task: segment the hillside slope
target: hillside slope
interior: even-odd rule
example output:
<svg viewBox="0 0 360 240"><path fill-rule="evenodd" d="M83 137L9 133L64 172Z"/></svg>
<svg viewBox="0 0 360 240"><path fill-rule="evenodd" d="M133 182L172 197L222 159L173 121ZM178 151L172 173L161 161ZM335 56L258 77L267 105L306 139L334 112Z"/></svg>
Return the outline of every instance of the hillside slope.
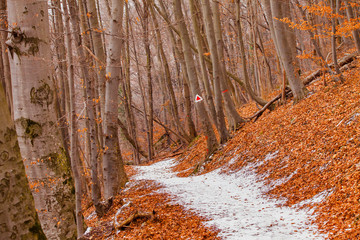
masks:
<svg viewBox="0 0 360 240"><path fill-rule="evenodd" d="M234 134L232 139L223 146L204 163L206 148L205 137L200 137L190 145L186 151L177 158L172 170L180 177L187 177L221 170L225 174L239 172L247 166L252 166L259 178L267 184L268 195L275 199L281 199L284 205L311 208L315 215L314 222L325 235L332 239L360 239L360 233L360 119L360 67L359 60L355 60L354 68L344 71L345 83L334 83L327 77L327 85L320 79L308 87L309 93L307 98L294 105L291 100L272 111L268 111L255 122L248 122ZM131 178L129 186L117 200L108 214L100 220L92 215L93 207L87 210L87 224L93 228L83 239L172 239L176 238L193 239L218 239L219 230L207 227L202 222L209 220L174 203L171 196L158 190L164 187L155 182ZM123 231L115 231L113 224L114 217L125 220L134 210L147 211L156 210L157 214L155 220L144 222L139 220L132 223ZM249 104L240 109L242 116L251 116L257 109L254 104ZM131 176L138 172L137 168L127 167L128 172ZM121 197L131 204L123 211Z"/></svg>
<svg viewBox="0 0 360 240"><path fill-rule="evenodd" d="M250 163L257 165L256 169L273 188L269 194L276 198L285 198L287 205L299 204L304 207L314 208L318 225L322 232L328 233L331 239L360 239L360 88L360 63L356 59L354 68L344 71L345 83L333 83L327 75L327 85L320 79L307 88L310 92L307 98L294 105L291 101L262 116L257 122L249 122L205 164L201 165L200 173L209 172L231 162L228 171L237 171ZM186 176L198 171L199 163L205 154L204 147L204 142L200 139L180 161L179 165L174 168L179 171L181 176ZM257 111L255 105L247 105L241 109L242 116L248 116Z"/></svg>

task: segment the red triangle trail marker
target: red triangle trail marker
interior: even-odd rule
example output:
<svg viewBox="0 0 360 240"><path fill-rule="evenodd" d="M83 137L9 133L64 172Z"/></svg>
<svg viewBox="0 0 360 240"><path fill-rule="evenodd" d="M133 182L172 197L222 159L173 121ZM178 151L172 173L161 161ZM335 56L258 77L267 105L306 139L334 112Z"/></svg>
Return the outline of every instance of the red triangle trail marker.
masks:
<svg viewBox="0 0 360 240"><path fill-rule="evenodd" d="M200 95L197 94L195 97L195 101L196 103L204 100L203 99Z"/></svg>

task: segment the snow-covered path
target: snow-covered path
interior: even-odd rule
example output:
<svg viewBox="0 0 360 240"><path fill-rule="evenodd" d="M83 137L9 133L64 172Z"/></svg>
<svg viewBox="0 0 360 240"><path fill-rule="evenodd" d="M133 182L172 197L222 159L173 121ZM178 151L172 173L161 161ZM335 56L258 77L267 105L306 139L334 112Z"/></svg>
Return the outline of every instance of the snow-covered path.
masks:
<svg viewBox="0 0 360 240"><path fill-rule="evenodd" d="M218 170L199 176L180 178L171 172L171 168L175 163L173 159L159 162L149 166L141 166L136 168L140 171L134 178L138 180L154 180L164 185L161 190L174 196L175 201L183 206L187 209L195 211L200 215L213 219L205 223L210 226L214 226L221 231L219 236L224 239L237 240L265 240L270 239L274 240L319 239L324 239L321 235L317 234L314 226L310 225L309 220L310 214L305 211L287 207L279 207L280 202L267 198L264 194L266 188L262 183L257 181L256 174L249 168L240 171L229 175L223 174Z"/></svg>

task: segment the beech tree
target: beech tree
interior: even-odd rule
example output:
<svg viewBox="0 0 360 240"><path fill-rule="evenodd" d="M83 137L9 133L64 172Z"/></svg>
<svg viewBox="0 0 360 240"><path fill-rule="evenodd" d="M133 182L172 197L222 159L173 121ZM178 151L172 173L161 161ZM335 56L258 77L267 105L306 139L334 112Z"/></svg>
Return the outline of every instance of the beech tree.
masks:
<svg viewBox="0 0 360 240"><path fill-rule="evenodd" d="M233 136L234 131L252 119L256 119L268 109L276 107L275 101L290 99L295 103L306 96L308 83L320 76L330 73L333 81L341 80L344 62L352 60L360 51L359 25L357 21L359 14L359 3L354 0L305 1L301 0L222 1L206 0L136 0L132 1L122 0L0 0L0 89L0 100L9 104L2 104L0 122L6 122L0 129L0 211L10 210L0 217L0 228L7 237L35 234L42 238L39 222L47 239L73 239L84 235L83 203L93 205L98 218L103 217L110 208L113 199L117 200L128 179L124 164L136 164L155 159L163 154L175 154L189 146L201 136L205 137L207 144L204 161ZM29 204L29 209L24 209L24 218L14 219L24 207L15 210L8 193L20 194L20 187L24 188L25 203ZM260 109L249 118L242 117L242 105L252 101ZM33 198L29 194L20 164L21 153ZM283 91L271 100L272 92L280 87ZM344 51L354 53L338 60ZM13 173L20 178L19 183L13 183ZM23 229L14 230L15 224L25 225ZM19 148L17 148L14 128L15 124ZM33 208L38 210L38 221ZM196 101L197 94L204 98ZM9 162L11 158L18 161Z"/></svg>
<svg viewBox="0 0 360 240"><path fill-rule="evenodd" d="M348 21L351 21L355 19L353 9L350 3L351 3L350 0L345 0L346 10ZM352 32L356 48L357 48L358 53L360 53L360 38L359 29L354 28L353 30L352 28Z"/></svg>
<svg viewBox="0 0 360 240"><path fill-rule="evenodd" d="M221 82L226 81L223 78L221 70L221 65L218 53L217 42L215 37L215 33L214 26L210 4L209 0L202 0L202 7L204 14L204 18L206 33L208 40L209 44L210 54L212 60L214 83L214 89L216 112L217 120L217 124L220 135L220 142L222 143L227 141L229 137L229 133L226 127L224 111L222 101L222 86Z"/></svg>
<svg viewBox="0 0 360 240"><path fill-rule="evenodd" d="M12 120L6 99L6 96L2 84L0 84L0 167L0 225L0 235L2 239L46 239L41 227L35 207L34 200L29 187L25 172L25 168L21 156L16 134L15 126Z"/></svg>
<svg viewBox="0 0 360 240"><path fill-rule="evenodd" d="M296 101L300 100L305 97L306 93L306 89L301 81L299 76L300 70L298 62L296 58L296 42L294 30L285 23L281 22L280 20L286 17L291 19L290 10L290 3L287 1L282 1L270 0L272 20L274 28L274 41L277 46L278 55L279 55L287 77L290 87L292 90Z"/></svg>
<svg viewBox="0 0 360 240"><path fill-rule="evenodd" d="M75 210L77 229L78 236L81 237L84 232L84 222L82 212L82 203L83 191L82 187L83 179L81 175L82 171L80 170L81 168L80 158L78 148L78 137L77 133L78 125L76 115L75 92L75 83L74 62L72 52L72 46L70 24L70 18L68 9L67 2L64 2L63 7L64 11L65 25L65 33L66 33L64 38L66 45L67 50L66 54L67 60L67 66L69 95L70 109L69 107L70 115L69 113L70 133L70 154L72 171L74 176L75 190Z"/></svg>
<svg viewBox="0 0 360 240"><path fill-rule="evenodd" d="M182 11L182 5L180 0L173 0L173 8L175 12L175 18L179 26L179 30L181 39L182 46L184 51L184 55L187 73L189 78L190 87L191 91L192 99L194 99L200 89L197 75L195 67L194 57L190 47L190 40L188 31L186 25L184 21L184 17ZM203 102L197 102L196 107L200 116L204 130L204 134L207 138L207 150L209 154L213 153L217 149L218 143L214 131L211 126L209 116L206 110Z"/></svg>
<svg viewBox="0 0 360 240"><path fill-rule="evenodd" d="M93 84L90 77L89 71L87 67L85 55L84 50L82 45L82 41L80 29L80 21L78 11L78 6L75 0L68 0L70 17L73 35L75 43L76 49L78 55L81 69L81 75L85 82L86 94L86 104L87 114L89 122L89 129L90 137L89 141L90 147L89 156L91 167L91 190L92 200L94 204L96 209L97 215L103 216L105 210L101 200L100 181L98 175L98 148L96 140L97 136L96 132L95 107L95 103L94 101L95 97L93 89Z"/></svg>
<svg viewBox="0 0 360 240"><path fill-rule="evenodd" d="M57 124L53 78L51 65L48 8L47 1L7 0L9 24L9 37L7 43L10 61L14 110L14 119L20 148L30 185L33 186L32 191L42 227L47 237L51 239L67 239L76 237L76 224L73 212L74 206L74 187L69 159L66 158L60 132Z"/></svg>
<svg viewBox="0 0 360 240"><path fill-rule="evenodd" d="M120 57L122 53L123 43L119 38L123 37L122 25L124 6L124 1L113 1L112 10L111 32L115 35L110 38L109 49L107 64L107 76L106 87L105 120L105 149L103 165L104 185L104 195L106 199L113 197L118 194L120 190L128 180L124 168L119 143L117 122L118 116L118 105L119 101L118 92L120 80L121 68L121 64Z"/></svg>

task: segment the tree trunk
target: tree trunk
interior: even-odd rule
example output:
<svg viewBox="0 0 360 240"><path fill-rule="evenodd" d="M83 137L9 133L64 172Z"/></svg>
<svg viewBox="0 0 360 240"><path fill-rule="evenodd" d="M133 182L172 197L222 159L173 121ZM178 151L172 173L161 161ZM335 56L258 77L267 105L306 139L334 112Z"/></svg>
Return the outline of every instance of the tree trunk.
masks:
<svg viewBox="0 0 360 240"><path fill-rule="evenodd" d="M149 35L149 7L151 7L150 0L143 0L143 8L137 0L135 2L135 6L139 16L142 27L142 38L145 50L146 56L146 64L147 88L147 109L148 113L147 120L147 133L148 155L148 160L151 161L154 155L153 140L153 120L154 116L153 101L153 94L152 71L152 63L150 46ZM144 107L145 109L145 104Z"/></svg>
<svg viewBox="0 0 360 240"><path fill-rule="evenodd" d="M103 207L100 201L101 201L100 183L98 177L98 163L96 138L97 138L96 132L95 111L94 103L93 99L95 99L92 85L91 80L86 64L86 60L84 52L80 35L81 34L80 27L78 11L78 7L75 0L68 0L69 5L70 19L72 24L72 30L76 48L77 53L79 57L79 60L82 78L83 78L85 82L86 96L87 114L89 123L89 129L88 129L90 137L89 141L90 147L89 156L91 168L91 178L92 182L91 186L92 194L92 201L95 206L97 215L100 217L102 217L104 213Z"/></svg>
<svg viewBox="0 0 360 240"><path fill-rule="evenodd" d="M357 29L353 29L352 31L355 44L356 48L357 48L357 52L360 53L360 39L359 30ZM355 19L354 16L353 9L349 3L349 0L345 0L346 9L348 21L350 21Z"/></svg>
<svg viewBox="0 0 360 240"><path fill-rule="evenodd" d="M202 4L201 4L204 16L205 28L206 34L209 44L210 54L212 62L212 70L214 85L215 104L217 121L218 130L220 135L220 143L224 143L228 140L230 136L228 131L226 127L225 118L222 102L222 93L221 82L226 81L222 77L221 70L221 66L218 54L217 43L215 38L215 34L213 20L209 0L202 0Z"/></svg>
<svg viewBox="0 0 360 240"><path fill-rule="evenodd" d="M60 106L59 112L64 113L69 112L70 108L69 105L69 101L67 101L68 97L69 91L68 85L66 77L67 73L66 64L65 58L66 59L65 49L64 34L64 26L61 14L61 8L60 1L55 1L55 5L57 9L54 10L55 16L55 28L56 32L55 47L57 55L58 65L57 74L59 88ZM67 130L64 125L65 124L61 124L66 130ZM66 123L66 118L64 118L64 119Z"/></svg>
<svg viewBox="0 0 360 240"><path fill-rule="evenodd" d="M98 86L99 84L98 90L100 93L100 102L101 116L104 116L105 106L105 84L106 68L105 64L106 58L104 46L102 39L102 29L101 29L98 17L98 11L96 7L96 0L86 0L87 4L88 15L88 19L90 24L91 31L91 35L95 56L97 57L96 64L98 71L97 70L98 80Z"/></svg>
<svg viewBox="0 0 360 240"><path fill-rule="evenodd" d="M105 119L104 125L105 127L105 147L103 163L104 189L104 195L105 199L109 199L117 195L122 187L124 187L128 179L125 172L122 158L119 144L118 129L118 104L119 102L118 93L121 71L121 62L120 58L122 53L123 42L118 40L118 38L123 36L122 28L124 4L123 0L119 1L112 1L112 17L110 29L111 29L112 35L109 40L108 60L107 61L108 65L106 71L108 75L106 83Z"/></svg>
<svg viewBox="0 0 360 240"><path fill-rule="evenodd" d="M332 21L331 19L332 27L331 45L332 47L332 55L334 66L335 71L339 78L342 83L344 81L337 59L336 39L336 20L337 20L335 16L332 16ZM336 0L330 0L331 8L332 8L332 12L334 15L336 14L337 2Z"/></svg>
<svg viewBox="0 0 360 240"><path fill-rule="evenodd" d="M232 99L230 94L231 92L229 88L228 79L226 73L226 69L224 53L224 43L222 35L222 28L221 23L219 6L219 2L215 1L212 1L213 16L214 30L218 55L218 62L220 66L220 72L221 79L220 81L221 91L224 101L225 107L231 119L227 119L230 124L232 118L233 126L230 127L234 129L239 127L240 124L246 122L240 116L237 111L234 103Z"/></svg>
<svg viewBox="0 0 360 240"><path fill-rule="evenodd" d="M17 140L15 128L9 111L4 90L0 83L0 167L1 165L0 176L0 233L1 239L46 239L41 227L35 207L33 197L30 190L19 148Z"/></svg>
<svg viewBox="0 0 360 240"><path fill-rule="evenodd" d="M317 55L321 58L322 64L323 65L327 68L330 73L334 78L335 79L337 79L335 72L332 71L332 70L326 61L326 60L316 39L314 32L309 29L310 30L307 30L310 36L310 40L314 47ZM295 0L296 3L304 20L310 22L304 10L302 9L300 4L298 0Z"/></svg>
<svg viewBox="0 0 360 240"><path fill-rule="evenodd" d="M10 0L8 3L9 23L16 23L16 26L10 25L11 34L7 43L10 54L10 61L12 72L14 106L14 116L17 133L22 156L25 160L26 171L31 185L44 184L32 190L35 201L35 206L39 211L39 218L46 236L51 239L65 239L76 238L76 225L73 213L74 205L73 181L69 161L64 154L64 148L62 144L60 132L56 124L55 97L55 90L52 79L48 12L48 6L46 1Z"/></svg>
<svg viewBox="0 0 360 240"><path fill-rule="evenodd" d="M0 31L1 56L2 60L3 70L4 83L5 83L4 89L6 94L7 100L11 115L12 119L13 119L13 105L12 88L10 66L7 49L6 43L8 33L5 31ZM3 15L2 16L2 20L0 23L0 30L5 30L7 29L7 25L6 4L6 0L0 0L0 11Z"/></svg>
<svg viewBox="0 0 360 240"><path fill-rule="evenodd" d="M204 56L204 50L203 41L201 33L198 19L199 17L197 16L199 13L196 8L195 0L190 0L190 7L192 19L193 26L195 33L195 38L198 51L198 56L200 64L200 70L206 93L206 98L211 118L218 130L218 124L216 118L216 112L213 95L211 88L209 79L207 71L206 64Z"/></svg>
<svg viewBox="0 0 360 240"><path fill-rule="evenodd" d="M240 0L236 0L236 22L235 22L239 43L240 51L240 55L242 63L241 65L243 74L246 92L248 93L253 100L262 106L265 106L267 102L255 94L255 93L250 84L250 80L248 71L247 66L247 61L245 53L245 49L243 37L240 15Z"/></svg>
<svg viewBox="0 0 360 240"><path fill-rule="evenodd" d="M63 8L65 15L65 40L67 52L66 51L67 61L67 67L69 91L70 112L69 116L70 124L70 153L71 165L74 178L75 188L75 212L77 227L78 237L81 237L84 233L84 221L82 211L82 204L81 204L83 192L82 187L82 178L80 168L81 164L78 151L77 130L78 129L76 113L76 108L74 70L71 35L70 24L70 18L68 10L67 3L63 1Z"/></svg>
<svg viewBox="0 0 360 240"><path fill-rule="evenodd" d="M184 53L186 68L189 78L190 87L193 100L195 97L198 93L200 89L197 76L194 59L190 45L190 40L188 32L186 25L184 21L181 4L181 0L174 0L173 3L175 14L176 21L179 26L179 30L181 37L181 41ZM204 134L207 139L207 148L208 154L212 154L216 149L218 147L218 143L214 132L211 125L208 114L206 111L204 103L201 101L196 103L196 108L198 112L202 122L202 126L204 130Z"/></svg>
<svg viewBox="0 0 360 240"><path fill-rule="evenodd" d="M119 119L118 120L118 124L120 128L122 133L128 142L134 147L136 151L144 157L146 158L148 157L146 153L142 150L140 146L138 146L137 142L131 137L124 123ZM135 163L138 164L140 163Z"/></svg>
<svg viewBox="0 0 360 240"><path fill-rule="evenodd" d="M127 125L129 129L130 134L128 140L132 137L133 142L133 146L135 159L135 163L136 165L140 164L140 147L137 139L137 135L136 128L137 130L137 125L132 107L132 101L131 80L130 82L131 77L130 66L131 62L130 51L130 24L129 11L128 2L125 3L126 9L126 31L125 35L126 39L126 49L125 72L125 79L123 82L123 86L125 99L124 100L126 112L127 121ZM147 158L147 155L143 157Z"/></svg>
<svg viewBox="0 0 360 240"><path fill-rule="evenodd" d="M140 74L137 74L137 78L140 91L140 93L143 105L143 110L144 114L143 115L145 123L146 129L148 132L149 130L149 126L147 110L146 106L145 95L143 86L141 76ZM135 44L134 35L133 30L131 24L130 26L130 31L132 39L134 56L136 67L137 72L140 73L140 66L138 58L137 50ZM130 107L132 107L131 105Z"/></svg>
<svg viewBox="0 0 360 240"><path fill-rule="evenodd" d="M186 134L180 122L180 120L177 103L173 86L171 80L171 74L167 58L165 54L165 53L159 28L159 25L155 15L154 7L153 6L153 1L150 8L156 33L156 36L160 53L160 58L161 58L165 73L165 81L166 89L170 97L171 105L171 109L173 116L173 118L180 133L184 138L188 140L189 144L192 139L192 138Z"/></svg>
<svg viewBox="0 0 360 240"><path fill-rule="evenodd" d="M150 5L149 2L151 0L144 0L143 2L144 6L143 21L143 39L145 48L146 56L146 64L147 82L148 92L147 96L148 100L148 122L149 128L147 133L148 139L148 149L149 153L148 156L148 160L151 161L154 155L153 140L153 134L154 136L153 127L153 111L154 113L153 104L153 94L152 77L152 73L151 71L152 67L152 63L150 47L149 36L149 14L148 9Z"/></svg>
<svg viewBox="0 0 360 240"><path fill-rule="evenodd" d="M189 135L194 137L197 136L196 128L193 120L192 111L192 106L189 85L189 78L187 72L188 71L182 71L182 75L183 81L182 80L184 99L185 110L186 120L186 125L189 131ZM182 43L178 44L177 43L174 32L174 28L172 28L172 25L168 25L168 30L173 47L174 53L174 60L177 65L178 63L177 68L180 64L186 70L186 66L184 58L183 50L181 44ZM166 12L166 8L163 2L163 0L158 1L160 2L161 7L164 12L165 16L168 18L169 14ZM182 79L179 76L178 79ZM156 5L153 6L156 7ZM177 75L180 76L180 74ZM178 68L177 71L179 70Z"/></svg>
<svg viewBox="0 0 360 240"><path fill-rule="evenodd" d="M291 19L290 14L290 7L289 2L285 1L271 0L271 12L273 19L272 18L274 28L275 36L274 43L276 40L277 46L277 50L281 60L289 82L290 86L294 95L294 101L296 102L300 100L305 97L306 93L306 89L302 83L299 76L299 71L296 56L296 44L294 36L294 30L285 23L281 22L279 19L286 17Z"/></svg>

